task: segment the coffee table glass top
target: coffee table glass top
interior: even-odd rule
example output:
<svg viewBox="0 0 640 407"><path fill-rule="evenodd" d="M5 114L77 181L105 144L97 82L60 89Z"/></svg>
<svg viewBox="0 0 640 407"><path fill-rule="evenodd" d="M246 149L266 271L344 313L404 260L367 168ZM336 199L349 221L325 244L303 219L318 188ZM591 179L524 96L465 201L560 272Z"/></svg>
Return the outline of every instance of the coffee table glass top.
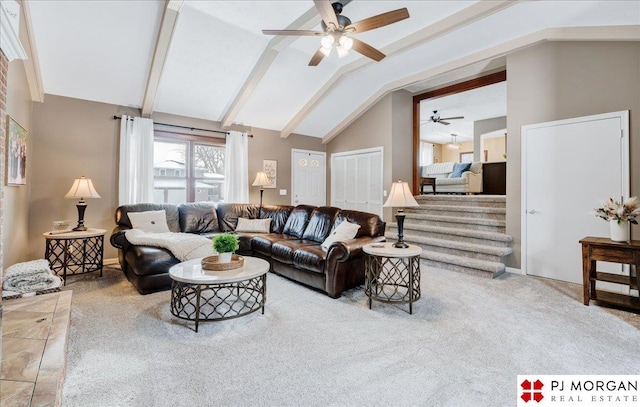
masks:
<svg viewBox="0 0 640 407"><path fill-rule="evenodd" d="M255 257L244 256L244 266L236 269L217 271L203 270L201 264L201 258L180 263L171 267L169 271L170 276L173 280L195 284L205 284L230 283L248 280L266 274L269 269L269 262Z"/></svg>

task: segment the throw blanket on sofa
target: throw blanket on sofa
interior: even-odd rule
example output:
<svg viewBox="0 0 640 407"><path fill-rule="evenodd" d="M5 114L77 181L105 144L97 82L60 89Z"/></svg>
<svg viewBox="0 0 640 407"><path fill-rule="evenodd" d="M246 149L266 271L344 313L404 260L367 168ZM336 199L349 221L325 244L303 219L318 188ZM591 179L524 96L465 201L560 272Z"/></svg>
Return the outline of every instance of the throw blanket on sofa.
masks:
<svg viewBox="0 0 640 407"><path fill-rule="evenodd" d="M150 246L164 248L170 251L179 260L183 262L185 261L209 256L215 253L212 246L212 240L202 236L188 233L176 233L172 232L162 233L147 233L137 229L125 230L126 239L132 244Z"/></svg>

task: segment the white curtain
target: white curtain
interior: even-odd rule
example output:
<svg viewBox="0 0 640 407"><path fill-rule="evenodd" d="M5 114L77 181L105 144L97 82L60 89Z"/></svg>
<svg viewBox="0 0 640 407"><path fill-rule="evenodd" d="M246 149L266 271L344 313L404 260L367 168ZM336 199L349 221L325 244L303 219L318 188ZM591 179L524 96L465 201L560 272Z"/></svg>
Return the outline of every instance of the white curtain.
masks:
<svg viewBox="0 0 640 407"><path fill-rule="evenodd" d="M234 131L230 131L226 138L225 157L225 172L224 195L224 201L232 203L249 203L249 197L248 160L248 138L247 134Z"/></svg>
<svg viewBox="0 0 640 407"><path fill-rule="evenodd" d="M132 118L122 114L120 134L119 190L119 205L153 202L153 178L154 136L153 123L152 119L138 118Z"/></svg>

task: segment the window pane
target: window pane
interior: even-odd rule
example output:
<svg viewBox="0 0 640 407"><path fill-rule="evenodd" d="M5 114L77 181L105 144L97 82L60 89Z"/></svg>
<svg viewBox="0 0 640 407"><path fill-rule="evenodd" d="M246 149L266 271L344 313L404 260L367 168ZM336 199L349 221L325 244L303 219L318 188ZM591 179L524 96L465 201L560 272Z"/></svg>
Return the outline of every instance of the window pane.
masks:
<svg viewBox="0 0 640 407"><path fill-rule="evenodd" d="M154 141L154 177L186 177L186 167L185 163L186 159L186 149L187 145L184 143L179 143L159 141Z"/></svg>
<svg viewBox="0 0 640 407"><path fill-rule="evenodd" d="M199 144L194 144L194 164L196 181L195 182L195 201L208 201L219 202L223 200L222 194L224 182L224 157L225 149L222 147Z"/></svg>
<svg viewBox="0 0 640 407"><path fill-rule="evenodd" d="M164 203L179 204L187 202L187 198L186 179L171 179L156 177L154 180L154 203Z"/></svg>

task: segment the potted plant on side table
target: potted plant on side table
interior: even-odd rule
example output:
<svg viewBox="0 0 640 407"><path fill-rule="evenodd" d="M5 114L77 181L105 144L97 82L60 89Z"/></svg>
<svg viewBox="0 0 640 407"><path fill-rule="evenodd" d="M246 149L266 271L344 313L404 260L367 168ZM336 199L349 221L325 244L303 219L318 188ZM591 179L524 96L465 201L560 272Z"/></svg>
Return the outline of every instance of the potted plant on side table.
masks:
<svg viewBox="0 0 640 407"><path fill-rule="evenodd" d="M215 237L213 241L213 246L214 250L218 253L218 261L221 263L228 263L231 261L232 255L239 247L238 239L237 236L229 233L224 233Z"/></svg>
<svg viewBox="0 0 640 407"><path fill-rule="evenodd" d="M610 239L615 242L624 242L629 240L629 223L638 224L637 217L640 217L640 200L636 197L632 197L624 201L618 201L613 198L609 198L601 207L595 209L596 216L608 221L610 224Z"/></svg>

